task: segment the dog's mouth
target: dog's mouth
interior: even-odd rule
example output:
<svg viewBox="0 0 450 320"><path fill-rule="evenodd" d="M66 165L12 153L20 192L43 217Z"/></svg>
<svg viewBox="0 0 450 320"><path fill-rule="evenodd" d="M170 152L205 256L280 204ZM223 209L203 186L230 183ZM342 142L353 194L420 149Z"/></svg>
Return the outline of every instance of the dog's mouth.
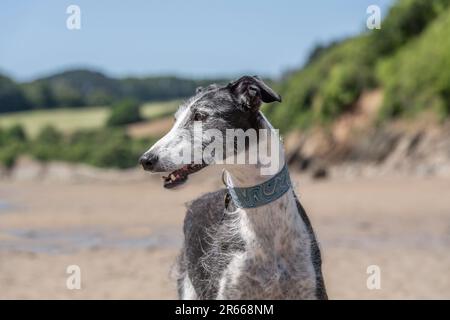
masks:
<svg viewBox="0 0 450 320"><path fill-rule="evenodd" d="M167 176L163 176L164 187L170 189L182 184L187 181L189 175L199 171L208 165L206 164L190 164L183 166L183 167L172 172Z"/></svg>

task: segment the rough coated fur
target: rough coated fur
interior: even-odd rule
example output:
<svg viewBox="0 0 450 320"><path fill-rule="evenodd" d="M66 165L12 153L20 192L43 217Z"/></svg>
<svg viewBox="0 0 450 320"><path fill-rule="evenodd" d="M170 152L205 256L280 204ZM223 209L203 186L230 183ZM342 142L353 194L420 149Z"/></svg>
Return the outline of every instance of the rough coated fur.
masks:
<svg viewBox="0 0 450 320"><path fill-rule="evenodd" d="M292 191L273 203L273 206L286 206L287 199L295 199L293 205L298 214L288 219L283 215L274 215L270 207L249 216L232 206L225 208L224 200L227 190L222 190L207 194L193 201L188 207L184 225L185 243L178 261L179 270L178 289L180 298L191 299L327 299L321 271L321 259L319 247L309 221L302 207L295 197ZM195 296L189 294L189 290L185 285L187 277L195 290Z"/></svg>
<svg viewBox="0 0 450 320"><path fill-rule="evenodd" d="M188 206L184 226L185 242L178 260L178 290L180 298L187 299L327 299L321 271L321 259L319 247L310 223L292 188L278 199L266 205L250 209L235 208L232 201L226 201L226 189L207 194L191 202ZM227 129L273 129L259 110L262 102L281 101L281 98L258 78L245 76L223 87L212 85L205 89L199 89L194 97L181 106L176 116L176 122L172 130L145 153L141 159L144 162L152 158L151 171L161 172L178 169L173 160L178 148L184 144L194 142L186 140L188 135L178 134L182 129L192 131L194 121L201 119L204 129L214 128L223 132ZM270 178L260 174L261 163L254 165L232 165L226 168L228 186L246 187L258 184ZM278 163L282 166L284 162L284 152L280 147ZM202 143L194 144L205 148L205 137L193 137L193 139L202 139ZM263 141L257 140L260 146Z"/></svg>

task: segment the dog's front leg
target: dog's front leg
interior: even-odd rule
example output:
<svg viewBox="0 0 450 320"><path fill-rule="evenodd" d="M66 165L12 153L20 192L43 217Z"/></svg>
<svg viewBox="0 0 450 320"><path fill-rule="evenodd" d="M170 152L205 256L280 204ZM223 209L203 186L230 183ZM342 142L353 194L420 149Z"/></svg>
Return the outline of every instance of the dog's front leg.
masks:
<svg viewBox="0 0 450 320"><path fill-rule="evenodd" d="M245 258L246 254L241 252L235 255L230 262L224 271L219 281L219 288L217 296L217 300L234 300L241 299L243 295L242 289L239 284L239 279L240 279L245 262Z"/></svg>

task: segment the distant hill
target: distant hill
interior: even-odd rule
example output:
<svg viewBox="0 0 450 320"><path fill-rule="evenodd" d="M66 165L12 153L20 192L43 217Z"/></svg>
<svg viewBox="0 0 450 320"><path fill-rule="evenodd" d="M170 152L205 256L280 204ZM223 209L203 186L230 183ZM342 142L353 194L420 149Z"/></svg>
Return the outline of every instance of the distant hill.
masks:
<svg viewBox="0 0 450 320"><path fill-rule="evenodd" d="M26 99L24 94L20 87L11 79L5 76L0 75L0 112L5 112L20 111L30 109L31 105L27 99Z"/></svg>
<svg viewBox="0 0 450 320"><path fill-rule="evenodd" d="M392 7L382 23L380 30L364 31L359 36L316 47L311 53L305 65L286 74L275 86L283 98L283 103L265 106L265 111L275 126L287 131L293 128L302 128L329 123L344 113L351 112L356 102L363 92L378 88L384 96L378 119L382 120L405 116L415 116L424 111L430 111L445 120L450 114L450 0L399 0ZM131 98L140 101L152 101L184 98L192 94L197 87L216 82L226 82L226 79L195 80L175 77L113 78L99 72L87 70L71 70L26 83L18 84L4 76L0 76L0 112L45 108L109 105L118 99Z"/></svg>
<svg viewBox="0 0 450 320"><path fill-rule="evenodd" d="M400 0L395 3L382 23L380 30L367 31L359 36L326 46L320 46L313 50L306 65L296 71L291 71L278 85L278 89L283 98L283 104L269 105L265 110L275 125L286 131L293 127L301 128L328 123L343 113L351 112L357 100L364 91L380 87L384 93L383 105L379 116L379 120L407 115L413 116L425 110L431 110L442 118L449 117L450 111L450 0Z"/></svg>
<svg viewBox="0 0 450 320"><path fill-rule="evenodd" d="M49 108L62 106L69 107L92 105L101 105L108 104L121 96L121 90L119 80L111 78L99 72L84 70L72 70L56 74L27 83L21 85L27 98L32 102L34 108Z"/></svg>
<svg viewBox="0 0 450 320"><path fill-rule="evenodd" d="M198 80L167 76L138 78L127 78L119 79L110 77L100 72L88 70L69 70L30 82L19 84L7 77L0 75L0 112L8 112L35 109L40 109L64 107L76 107L100 105L109 105L115 101L125 98L132 98L138 101L155 101L177 99L186 97L192 94L198 86L203 86L215 82L226 82L226 79L212 79Z"/></svg>

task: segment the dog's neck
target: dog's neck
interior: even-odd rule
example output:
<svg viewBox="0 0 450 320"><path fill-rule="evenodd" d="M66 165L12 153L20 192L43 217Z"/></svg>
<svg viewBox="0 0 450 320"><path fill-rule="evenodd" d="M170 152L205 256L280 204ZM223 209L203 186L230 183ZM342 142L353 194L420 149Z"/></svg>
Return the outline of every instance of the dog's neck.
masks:
<svg viewBox="0 0 450 320"><path fill-rule="evenodd" d="M285 287L300 290L305 297L313 297L315 293L315 273L311 256L311 239L306 225L300 215L296 197L291 187L280 197L264 205L247 208L237 208L233 211L228 211L228 214L232 215L234 224L229 228L240 235L245 245L245 254L234 256L229 268L232 275L231 282L237 284L249 278L251 283L259 283L261 287L276 291L279 290L283 278L290 279L291 284ZM279 157L278 171L270 175L263 175L259 164L253 165L234 165L226 169L226 182L229 188L253 187L268 180L279 172L285 165L283 146L280 141L278 153ZM269 122L261 114L261 125L266 128L273 129ZM218 298L227 298L219 291ZM289 295L287 291L279 294L280 296Z"/></svg>
<svg viewBox="0 0 450 320"><path fill-rule="evenodd" d="M251 187L262 183L268 180L279 172L284 167L285 163L284 149L281 141L279 141L278 150L271 150L271 145L269 141L260 139L259 144L265 143L271 155L271 158L276 162L269 165L263 163L258 154L257 163L255 164L234 164L225 167L226 173L225 179L228 187ZM262 113L259 113L258 122L259 129L265 129L273 132L274 129ZM263 167L267 167L271 165L274 170L262 170ZM272 134L272 138L278 139L278 133L276 136Z"/></svg>
<svg viewBox="0 0 450 320"><path fill-rule="evenodd" d="M236 225L232 229L239 233L245 244L245 255L235 258L231 265L246 265L248 271L247 276L263 286L271 286L275 274L288 274L300 289L303 285L298 279L308 278L308 287L309 293L315 293L315 275L313 266L311 262L310 250L311 242L307 228L299 213L299 209L296 198L291 186L282 196L271 202L261 206L250 208L238 208L228 213L235 216ZM258 164L254 165L236 165L228 168L226 180L229 187L251 187L263 183L279 172L285 165L284 151L280 142L279 152L279 170L272 175L262 175ZM264 117L265 126L271 127ZM240 281L238 275L235 281Z"/></svg>
<svg viewBox="0 0 450 320"><path fill-rule="evenodd" d="M245 236L254 239L259 238L262 242L265 239L273 239L278 231L273 229L273 224L276 220L278 225L287 226L282 230L288 230L294 232L296 223L294 223L298 217L298 213L295 196L290 188L286 193L279 198L271 202L264 205L252 208L239 208L235 213L239 213L244 223L240 226L247 230L253 230L250 232L244 232ZM233 165L226 168L225 182L229 188L243 188L252 187L260 184L270 179L280 171L285 165L284 149L280 140L278 150L273 150L278 157L278 169L269 175L261 173L261 164ZM261 113L260 122L262 128L273 130L273 128L264 116Z"/></svg>

